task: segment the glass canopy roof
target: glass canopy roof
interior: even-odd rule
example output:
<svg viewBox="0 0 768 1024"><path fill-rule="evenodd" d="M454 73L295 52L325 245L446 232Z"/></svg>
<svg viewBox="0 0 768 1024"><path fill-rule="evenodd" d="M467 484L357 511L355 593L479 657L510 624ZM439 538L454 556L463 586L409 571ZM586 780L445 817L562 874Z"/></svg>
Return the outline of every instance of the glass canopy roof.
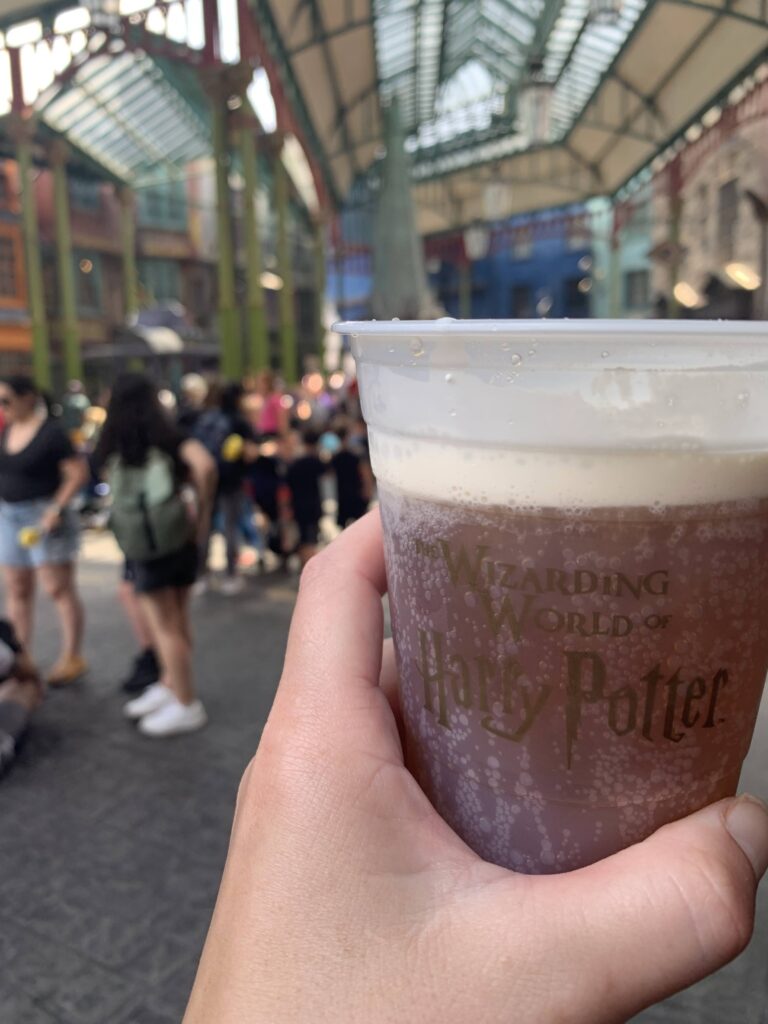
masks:
<svg viewBox="0 0 768 1024"><path fill-rule="evenodd" d="M590 0L372 0L380 94L385 103L397 95L404 126L411 136L408 146L415 154L445 142L455 144L466 134L468 143L476 146L479 132L508 135L517 131L518 94L532 82L551 84L553 91L547 138L554 141L568 130L633 27L649 0L615 0L598 4ZM517 149L531 140L521 138Z"/></svg>
<svg viewBox="0 0 768 1024"><path fill-rule="evenodd" d="M240 61L236 12L251 8L251 35L260 42L247 58L252 68L256 53L275 98L271 117L279 129L297 132L326 193L340 202L383 154L383 108L397 100L412 165L423 230L438 230L482 216L487 188L502 189L506 213L611 193L661 152L764 55L768 40L765 0L218 0L222 59L229 64ZM63 133L81 152L122 180L138 181L160 164L171 170L210 152L210 116L198 68L204 34L202 0L0 0L0 119L8 110L9 65L6 47L19 47L24 80L40 79L40 88L30 98L47 129ZM118 17L123 40L135 30L164 37L163 50L106 39L91 18L108 16ZM50 41L60 19L69 19L66 40ZM52 53L59 78L42 81ZM91 28L73 30L73 17ZM37 17L38 35L32 39L30 26ZM19 20L28 27L21 43Z"/></svg>
<svg viewBox="0 0 768 1024"><path fill-rule="evenodd" d="M210 153L209 131L192 107L168 81L156 63L145 54L125 51L117 56L104 54L92 58L75 72L66 88L55 91L48 103L42 96L37 108L45 122L53 129L65 135L81 150L100 162L118 178L135 181L161 167L182 169L189 163Z"/></svg>

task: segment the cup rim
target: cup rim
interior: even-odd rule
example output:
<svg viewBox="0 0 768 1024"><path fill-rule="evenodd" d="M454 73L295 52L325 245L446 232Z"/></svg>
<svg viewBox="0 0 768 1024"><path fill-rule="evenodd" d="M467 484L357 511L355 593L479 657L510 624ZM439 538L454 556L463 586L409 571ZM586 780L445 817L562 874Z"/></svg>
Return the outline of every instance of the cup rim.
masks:
<svg viewBox="0 0 768 1024"><path fill-rule="evenodd" d="M442 318L434 320L336 321L330 329L336 333L346 335L470 335L475 336L504 334L525 337L533 334L550 339L580 337L603 337L610 335L612 344L621 345L642 340L656 340L670 336L677 342L697 342L714 337L723 336L731 342L738 336L753 343L763 341L768 345L768 321L708 320L672 320L652 319L634 320L612 319L464 319Z"/></svg>

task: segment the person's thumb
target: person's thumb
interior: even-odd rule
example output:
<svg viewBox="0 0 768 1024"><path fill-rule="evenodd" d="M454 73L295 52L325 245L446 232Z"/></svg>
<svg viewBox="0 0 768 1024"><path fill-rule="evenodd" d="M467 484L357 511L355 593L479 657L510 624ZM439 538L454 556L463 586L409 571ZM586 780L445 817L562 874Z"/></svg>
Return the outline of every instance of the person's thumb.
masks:
<svg viewBox="0 0 768 1024"><path fill-rule="evenodd" d="M752 935L756 886L768 866L768 808L755 798L743 796L714 804L678 822L665 826L646 840L586 869L544 880L540 895L545 903L552 899L552 913L560 923L561 955L577 959L579 1001L585 1012L570 1019L590 1021L625 1021L629 1016L711 973L741 952Z"/></svg>

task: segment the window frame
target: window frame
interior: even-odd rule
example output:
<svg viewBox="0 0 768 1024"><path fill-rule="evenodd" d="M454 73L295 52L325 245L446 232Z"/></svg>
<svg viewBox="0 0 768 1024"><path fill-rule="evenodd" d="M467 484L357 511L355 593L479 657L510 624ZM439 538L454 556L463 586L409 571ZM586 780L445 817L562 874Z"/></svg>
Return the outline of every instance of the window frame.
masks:
<svg viewBox="0 0 768 1024"><path fill-rule="evenodd" d="M13 295L0 295L0 308L7 310L24 310L27 306L27 288L26 267L24 257L24 251L20 226L6 222L0 222L0 238L8 239L12 246L16 289Z"/></svg>

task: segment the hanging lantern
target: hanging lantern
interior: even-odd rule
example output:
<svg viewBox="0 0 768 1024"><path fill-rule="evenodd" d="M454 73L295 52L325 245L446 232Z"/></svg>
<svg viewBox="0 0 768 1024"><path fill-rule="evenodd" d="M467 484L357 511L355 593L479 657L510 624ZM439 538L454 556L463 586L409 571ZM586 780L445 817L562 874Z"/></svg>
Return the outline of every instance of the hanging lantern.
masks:
<svg viewBox="0 0 768 1024"><path fill-rule="evenodd" d="M500 181L492 181L484 187L482 196L483 216L488 221L496 221L502 219L509 203L510 186ZM498 173L497 169L493 170Z"/></svg>
<svg viewBox="0 0 768 1024"><path fill-rule="evenodd" d="M464 248L467 259L471 262L483 259L487 256L490 245L490 230L487 224L478 220L465 229L463 234Z"/></svg>
<svg viewBox="0 0 768 1024"><path fill-rule="evenodd" d="M616 25L620 19L623 5L623 0L590 0L589 15L590 20L594 23L606 25Z"/></svg>
<svg viewBox="0 0 768 1024"><path fill-rule="evenodd" d="M554 87L552 83L534 77L529 80L521 92L518 103L518 122L521 133L526 136L531 144L542 143L549 141L550 135L550 114L551 104Z"/></svg>

